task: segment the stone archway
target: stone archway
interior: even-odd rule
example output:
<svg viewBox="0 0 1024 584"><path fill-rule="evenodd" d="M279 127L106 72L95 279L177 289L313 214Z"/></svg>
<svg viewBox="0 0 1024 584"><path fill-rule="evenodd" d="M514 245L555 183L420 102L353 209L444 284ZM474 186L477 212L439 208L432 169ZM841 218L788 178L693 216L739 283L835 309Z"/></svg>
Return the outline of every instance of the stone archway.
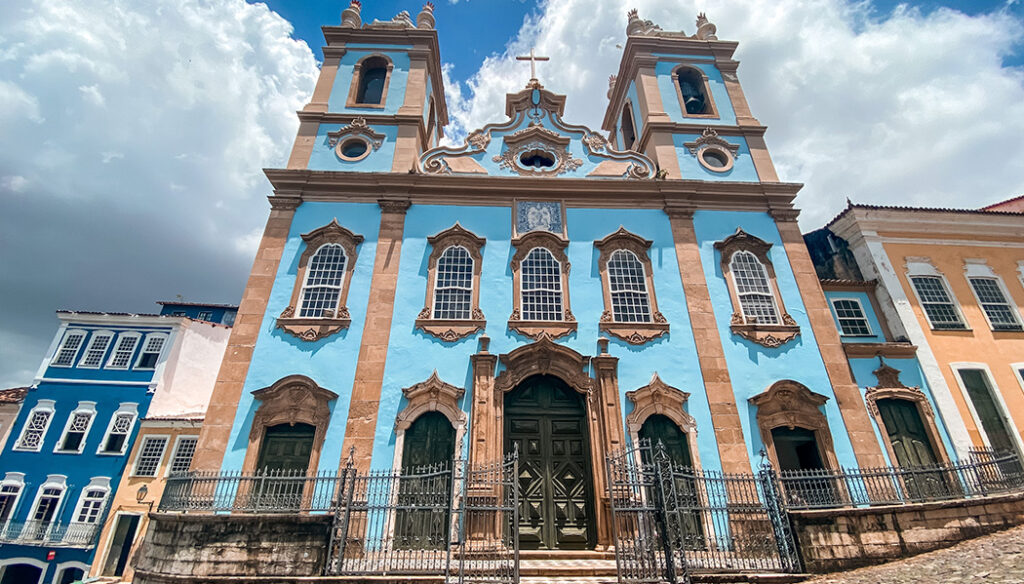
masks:
<svg viewBox="0 0 1024 584"><path fill-rule="evenodd" d="M700 458L696 440L697 428L696 421L684 408L690 394L682 391L665 383L655 372L648 384L635 390L626 392L626 396L633 404L633 410L626 418L626 426L633 443L637 445L642 426L651 416L662 415L672 421L685 436L693 467L697 471L701 470Z"/></svg>
<svg viewBox="0 0 1024 584"><path fill-rule="evenodd" d="M599 341L600 354L594 357L585 356L566 346L555 343L543 332L537 341L517 348L501 356L488 353L489 338L481 337L481 350L472 356L474 389L471 410L470 445L470 464L483 465L501 460L504 455L504 395L532 376L545 375L556 377L582 396L585 403L593 488L596 500L594 506L598 550L613 545L611 526L611 508L604 469L607 453L623 448L625 443L617 379L617 358L607 354L607 339ZM495 370L499 359L505 369L495 377Z"/></svg>

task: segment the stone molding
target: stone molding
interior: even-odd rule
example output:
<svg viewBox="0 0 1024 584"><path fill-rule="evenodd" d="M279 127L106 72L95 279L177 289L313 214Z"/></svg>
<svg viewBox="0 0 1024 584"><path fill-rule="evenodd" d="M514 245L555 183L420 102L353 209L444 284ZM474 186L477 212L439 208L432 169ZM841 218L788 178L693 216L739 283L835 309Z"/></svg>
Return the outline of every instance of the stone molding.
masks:
<svg viewBox="0 0 1024 584"><path fill-rule="evenodd" d="M598 267L602 282L604 309L599 322L599 329L627 342L634 345L642 345L669 332L669 324L658 309L652 271L652 265L648 253L653 242L632 233L621 226L618 230L601 239L594 242L594 246L599 250ZM618 322L614 320L608 263L613 253L619 250L625 250L632 253L642 264L645 277L645 283L651 314L651 320L647 322Z"/></svg>
<svg viewBox="0 0 1024 584"><path fill-rule="evenodd" d="M358 254L358 246L364 240L363 236L353 233L339 224L335 218L328 224L302 235L306 247L300 256L290 304L282 312L276 320L276 327L304 341L317 341L347 328L352 321L346 304L348 293ZM310 258L325 244L338 244L342 246L346 256L345 274L337 306L335 310L325 310L323 316L314 318L296 316L297 308L301 302L302 290L305 284L308 263Z"/></svg>
<svg viewBox="0 0 1024 584"><path fill-rule="evenodd" d="M589 358L566 346L555 343L549 335L541 333L537 341L517 348L498 357L505 368L497 377L494 383L495 390L500 393L507 393L528 377L535 375L553 375L559 377L577 392L589 395L593 388L593 380L586 372L586 368L589 363Z"/></svg>
<svg viewBox="0 0 1024 584"><path fill-rule="evenodd" d="M248 438L249 442L243 465L243 472L250 473L256 470L257 459L266 429L275 425L301 423L313 426L315 431L308 469L310 473L315 473L318 466L320 453L331 415L329 403L339 397L336 393L321 387L310 378L303 375L290 375L279 380L270 386L253 391L252 394L259 404L254 414Z"/></svg>
<svg viewBox="0 0 1024 584"><path fill-rule="evenodd" d="M569 172L574 171L583 165L583 161L572 156L567 147L571 141L570 137L564 136L540 126L532 126L505 136L504 141L506 147L501 154L492 157L492 161L522 176L556 176ZM555 160L555 164L549 169L538 169L524 168L517 163L517 159L523 154L532 150L538 150L550 154Z"/></svg>
<svg viewBox="0 0 1024 584"><path fill-rule="evenodd" d="M663 382L656 371L648 384L635 390L626 392L626 396L634 405L633 411L626 417L626 425L631 435L637 435L645 421L651 416L656 414L665 416L670 419L686 434L697 433L697 421L684 409L690 394L682 391Z"/></svg>
<svg viewBox="0 0 1024 584"><path fill-rule="evenodd" d="M334 149L337 156L345 160L351 160L342 154L341 147L344 142L344 138L348 136L355 136L364 138L369 147L367 150L378 151L382 145L386 136L375 131L367 125L365 117L357 117L348 125L343 127L336 131L328 132L328 145Z"/></svg>
<svg viewBox="0 0 1024 584"><path fill-rule="evenodd" d="M776 275L773 264L768 255L772 244L746 232L741 228L737 228L736 232L713 245L720 253L720 267L726 279L734 311L730 321L730 330L736 335L768 348L776 348L790 341L800 334L800 328L791 315L787 312L778 288ZM781 322L777 324L771 323L758 323L755 317L747 317L743 313L735 281L730 267L732 256L738 251L747 251L753 253L765 270L778 315Z"/></svg>
<svg viewBox="0 0 1024 584"><path fill-rule="evenodd" d="M697 158L701 165L712 172L721 173L731 170L735 162L740 146L729 142L720 137L715 129L709 127L704 129L701 137L692 142L683 143L690 153ZM703 156L705 151L714 151L726 158L726 165L720 168L711 166L704 160Z"/></svg>
<svg viewBox="0 0 1024 584"><path fill-rule="evenodd" d="M386 105L390 83L394 67L392 59L383 53L376 52L365 56L358 61L353 69L353 74L350 86L350 90L346 102L346 108L363 108L384 109ZM384 60L387 64L386 71L386 75L379 104L367 104L357 102L358 92L362 77L365 62L374 58L379 58Z"/></svg>
<svg viewBox="0 0 1024 584"><path fill-rule="evenodd" d="M773 464L779 468L771 431L781 427L792 429L797 427L813 431L818 445L822 460L827 468L836 469L838 464L826 415L819 408L825 405L829 398L811 391L804 385L792 380L782 380L775 383L767 390L749 399L749 403L757 408L756 418L760 430L762 441Z"/></svg>
<svg viewBox="0 0 1024 584"><path fill-rule="evenodd" d="M510 240L516 250L510 263L510 267L513 273L513 311L508 320L508 328L531 339L538 340L543 336L558 338L577 330L577 322L571 310L569 291L569 272L571 265L565 252L569 241L553 233L547 231L535 230ZM562 293L563 321L539 321L522 319L522 288L521 263L532 249L542 247L548 250L560 265Z"/></svg>
<svg viewBox="0 0 1024 584"><path fill-rule="evenodd" d="M485 316L479 307L480 281L482 266L482 248L487 240L462 227L457 221L453 226L427 238L433 249L428 260L428 275L425 304L415 321L415 327L435 337L447 342L455 342L485 328L486 324ZM473 260L471 304L471 319L438 319L433 316L434 296L437 274L437 263L444 251L453 246L460 246L467 250Z"/></svg>
<svg viewBox="0 0 1024 584"><path fill-rule="evenodd" d="M465 425L467 417L458 404L465 392L464 388L454 386L440 379L435 369L429 378L411 386L402 389L402 393L408 401L406 407L397 414L395 425L396 432L405 432L418 417L427 412L436 411L442 414L457 428Z"/></svg>

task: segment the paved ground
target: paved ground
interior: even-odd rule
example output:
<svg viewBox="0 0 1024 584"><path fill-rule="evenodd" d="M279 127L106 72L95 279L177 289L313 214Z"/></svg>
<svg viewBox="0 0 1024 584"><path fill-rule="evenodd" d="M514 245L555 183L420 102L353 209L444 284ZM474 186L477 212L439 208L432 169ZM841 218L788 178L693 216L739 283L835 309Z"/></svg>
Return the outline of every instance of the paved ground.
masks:
<svg viewBox="0 0 1024 584"><path fill-rule="evenodd" d="M808 579L805 584L1024 584L1024 526L1012 529L967 541L950 548L935 551L882 565Z"/></svg>

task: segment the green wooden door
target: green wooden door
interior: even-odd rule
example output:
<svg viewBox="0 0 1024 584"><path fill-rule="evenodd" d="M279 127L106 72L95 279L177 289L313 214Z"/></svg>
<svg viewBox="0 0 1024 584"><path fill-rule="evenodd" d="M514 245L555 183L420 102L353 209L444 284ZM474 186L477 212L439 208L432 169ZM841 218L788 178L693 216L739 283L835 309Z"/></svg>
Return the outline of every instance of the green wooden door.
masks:
<svg viewBox="0 0 1024 584"><path fill-rule="evenodd" d="M878 399L877 405L891 445L899 466L904 467L927 466L933 465L938 461L933 449L916 405L910 401L897 399Z"/></svg>
<svg viewBox="0 0 1024 584"><path fill-rule="evenodd" d="M699 495L695 479L690 474L693 464L688 440L685 433L668 417L656 414L647 418L638 433L640 439L647 439L654 448L659 448L659 443L663 446L674 468L673 492L666 493L666 498L670 498L670 521L679 527L670 531L673 537L681 538L676 547L693 550L705 549L705 544L701 512L705 506Z"/></svg>
<svg viewBox="0 0 1024 584"><path fill-rule="evenodd" d="M595 540L593 520L593 490L584 399L556 377L536 376L526 380L505 398L505 447L507 453L517 446L519 450L520 526L520 546L525 549L587 549L593 547Z"/></svg>
<svg viewBox="0 0 1024 584"><path fill-rule="evenodd" d="M451 470L454 457L455 431L450 421L441 413L432 410L418 417L406 431L403 441L402 466L395 526L395 546L400 549L442 549L446 544L450 529L450 508L452 484Z"/></svg>
<svg viewBox="0 0 1024 584"><path fill-rule="evenodd" d="M266 428L265 433L258 460L257 469L261 471L305 471L308 467L314 438L315 428L310 425L297 423L293 425L283 424Z"/></svg>
<svg viewBox="0 0 1024 584"><path fill-rule="evenodd" d="M410 472L418 467L441 464L450 465L454 457L455 431L450 421L440 412L433 411L425 413L416 419L406 431L403 442L402 469Z"/></svg>

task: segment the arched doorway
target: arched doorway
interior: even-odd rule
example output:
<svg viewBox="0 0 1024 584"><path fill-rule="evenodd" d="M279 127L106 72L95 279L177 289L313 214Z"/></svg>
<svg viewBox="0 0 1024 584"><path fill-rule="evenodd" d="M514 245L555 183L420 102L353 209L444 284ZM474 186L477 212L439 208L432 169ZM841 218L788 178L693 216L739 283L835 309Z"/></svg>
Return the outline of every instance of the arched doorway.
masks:
<svg viewBox="0 0 1024 584"><path fill-rule="evenodd" d="M85 574L83 569L70 567L72 568L65 568L57 577L55 581L58 584L70 584L84 579Z"/></svg>
<svg viewBox="0 0 1024 584"><path fill-rule="evenodd" d="M673 535L678 534L682 541L676 543L685 550L705 549L703 525L700 509L704 506L697 489L696 476L691 470L693 465L689 442L686 435L672 419L660 414L653 414L646 419L638 432L638 437L649 441L654 448L664 450L673 466L674 488L670 496L674 497L673 505L674 509L687 510L676 515L680 523L678 532L673 531Z"/></svg>
<svg viewBox="0 0 1024 584"><path fill-rule="evenodd" d="M0 576L0 584L37 584L42 578L43 574L43 570L39 567L27 564L10 564L3 568L2 578Z"/></svg>
<svg viewBox="0 0 1024 584"><path fill-rule="evenodd" d="M504 397L504 433L506 454L518 447L519 455L520 517L519 533L520 545L523 549L589 549L595 545L594 498L586 408L583 396L557 377L546 375L535 375L524 380Z"/></svg>
<svg viewBox="0 0 1024 584"><path fill-rule="evenodd" d="M936 464L938 461L916 403L900 399L885 398L875 401L897 463L901 467L928 466Z"/></svg>
<svg viewBox="0 0 1024 584"><path fill-rule="evenodd" d="M398 506L395 523L395 547L402 549L442 549L447 541L450 530L449 506L440 503L437 499L440 492L450 500L452 495L451 466L453 461L456 438L455 428L445 415L437 411L428 411L419 416L405 431L402 456L402 476L399 487Z"/></svg>
<svg viewBox="0 0 1024 584"><path fill-rule="evenodd" d="M673 463L678 466L689 467L693 466L689 443L685 434L673 421L664 415L656 414L650 416L645 420L638 433L639 438L649 440L652 445L663 444L666 452Z"/></svg>
<svg viewBox="0 0 1024 584"><path fill-rule="evenodd" d="M404 471L411 471L424 466L443 464L451 464L454 457L455 439L455 430L450 421L441 413L437 411L429 411L419 416L406 431L403 443L402 462L401 466Z"/></svg>

